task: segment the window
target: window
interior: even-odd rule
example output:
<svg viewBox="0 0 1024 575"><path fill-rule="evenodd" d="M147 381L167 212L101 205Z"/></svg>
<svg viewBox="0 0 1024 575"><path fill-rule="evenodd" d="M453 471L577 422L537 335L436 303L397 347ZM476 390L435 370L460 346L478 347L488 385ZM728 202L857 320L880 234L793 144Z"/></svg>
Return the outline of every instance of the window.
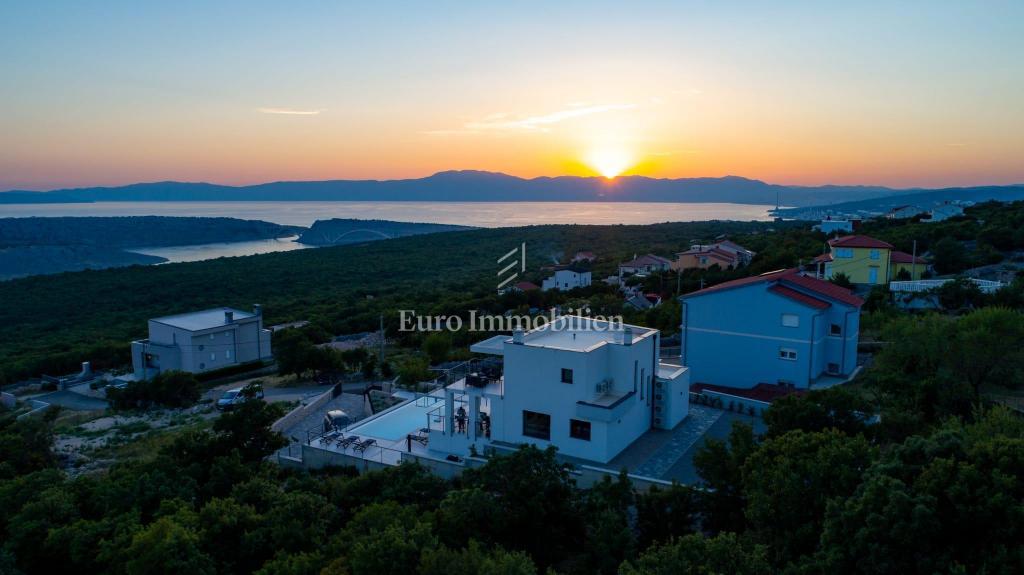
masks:
<svg viewBox="0 0 1024 575"><path fill-rule="evenodd" d="M225 359L231 359L231 352L230 350L226 350L225 353Z"/></svg>
<svg viewBox="0 0 1024 575"><path fill-rule="evenodd" d="M835 255L838 258L853 258L853 248L837 248Z"/></svg>
<svg viewBox="0 0 1024 575"><path fill-rule="evenodd" d="M198 347L199 351L204 351L205 347L204 345L199 345Z"/></svg>
<svg viewBox="0 0 1024 575"><path fill-rule="evenodd" d="M570 437L581 440L590 441L591 439L591 422L573 419L570 419Z"/></svg>
<svg viewBox="0 0 1024 575"><path fill-rule="evenodd" d="M216 334L212 333L210 335L209 333L209 338L212 342L213 339L214 341L215 335Z"/></svg>
<svg viewBox="0 0 1024 575"><path fill-rule="evenodd" d="M523 413L523 435L526 436L546 440L550 440L550 425L551 419L550 415L524 410Z"/></svg>
<svg viewBox="0 0 1024 575"><path fill-rule="evenodd" d="M830 326L830 336L842 336L842 327L838 324L832 323Z"/></svg>
<svg viewBox="0 0 1024 575"><path fill-rule="evenodd" d="M880 257L880 253L878 249L874 249L870 250L870 259L874 260L878 260Z"/></svg>
<svg viewBox="0 0 1024 575"><path fill-rule="evenodd" d="M573 373L572 369L562 368L561 371L561 383L573 384Z"/></svg>
<svg viewBox="0 0 1024 575"><path fill-rule="evenodd" d="M200 363L199 366L200 370L205 369L205 363Z"/></svg>
<svg viewBox="0 0 1024 575"><path fill-rule="evenodd" d="M828 373L833 374L839 374L840 370L840 368L839 364L835 363L828 363L827 368Z"/></svg>
<svg viewBox="0 0 1024 575"><path fill-rule="evenodd" d="M796 350L788 348L779 348L779 358L784 360L795 361L797 358L797 354Z"/></svg>
<svg viewBox="0 0 1024 575"><path fill-rule="evenodd" d="M211 361L215 361L216 359L216 354L213 352L211 352L210 355L210 359Z"/></svg>
<svg viewBox="0 0 1024 575"><path fill-rule="evenodd" d="M799 327L799 316L795 314L782 314L782 318L781 322L783 326L788 327Z"/></svg>

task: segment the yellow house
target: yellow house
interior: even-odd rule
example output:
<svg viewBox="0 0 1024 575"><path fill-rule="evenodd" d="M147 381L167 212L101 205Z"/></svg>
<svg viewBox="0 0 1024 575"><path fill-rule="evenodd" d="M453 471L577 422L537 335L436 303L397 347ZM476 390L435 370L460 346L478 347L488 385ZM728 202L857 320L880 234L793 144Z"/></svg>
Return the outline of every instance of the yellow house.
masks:
<svg viewBox="0 0 1024 575"><path fill-rule="evenodd" d="M891 280L895 281L901 279L901 271L905 270L906 274L903 278L908 278L911 280L920 280L927 267L926 261L920 257L915 257L904 252L896 251L892 251L890 257Z"/></svg>
<svg viewBox="0 0 1024 575"><path fill-rule="evenodd" d="M818 265L818 275L825 279L830 279L841 273L846 275L853 284L874 285L884 285L890 280L890 258L893 246L883 241L863 235L852 235L829 240L830 253L820 256L815 260Z"/></svg>

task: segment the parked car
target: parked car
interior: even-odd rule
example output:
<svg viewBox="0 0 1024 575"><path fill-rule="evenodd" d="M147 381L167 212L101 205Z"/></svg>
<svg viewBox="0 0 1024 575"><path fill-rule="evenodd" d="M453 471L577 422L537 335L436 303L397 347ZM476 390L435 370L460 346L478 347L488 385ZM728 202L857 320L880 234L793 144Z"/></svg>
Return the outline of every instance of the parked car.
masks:
<svg viewBox="0 0 1024 575"><path fill-rule="evenodd" d="M223 411L227 411L232 409L236 406L252 399L263 399L264 395L262 386L254 386L254 393L251 394L243 393L246 388L238 388L227 390L217 401L215 405L216 409Z"/></svg>

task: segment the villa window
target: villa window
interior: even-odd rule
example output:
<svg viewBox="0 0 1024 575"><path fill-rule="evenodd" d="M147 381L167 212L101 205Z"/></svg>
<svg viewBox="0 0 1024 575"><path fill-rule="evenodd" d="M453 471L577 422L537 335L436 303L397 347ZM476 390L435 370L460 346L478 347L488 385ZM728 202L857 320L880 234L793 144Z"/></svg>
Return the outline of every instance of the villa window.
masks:
<svg viewBox="0 0 1024 575"><path fill-rule="evenodd" d="M210 335L209 333L209 338L211 341L215 339L215 335L216 334L212 333Z"/></svg>
<svg viewBox="0 0 1024 575"><path fill-rule="evenodd" d="M225 359L231 359L231 352L230 350L226 350L225 353Z"/></svg>
<svg viewBox="0 0 1024 575"><path fill-rule="evenodd" d="M838 324L832 323L830 326L830 336L842 336L842 327Z"/></svg>
<svg viewBox="0 0 1024 575"><path fill-rule="evenodd" d="M570 419L570 437L581 440L590 441L591 439L591 422L573 419Z"/></svg>
<svg viewBox="0 0 1024 575"><path fill-rule="evenodd" d="M795 361L797 358L797 354L796 350L788 348L779 348L779 358L784 360Z"/></svg>
<svg viewBox="0 0 1024 575"><path fill-rule="evenodd" d="M795 314L782 314L781 319L782 326L789 327L799 327L799 316Z"/></svg>
<svg viewBox="0 0 1024 575"><path fill-rule="evenodd" d="M561 370L561 383L573 384L573 369L563 368Z"/></svg>
<svg viewBox="0 0 1024 575"><path fill-rule="evenodd" d="M853 252L852 248L837 248L835 255L838 258L853 258Z"/></svg>
<svg viewBox="0 0 1024 575"><path fill-rule="evenodd" d="M545 440L550 440L550 433L551 415L523 410L523 435L529 437Z"/></svg>
<svg viewBox="0 0 1024 575"><path fill-rule="evenodd" d="M840 372L840 368L839 364L835 363L828 363L827 369L828 373L833 374L839 374Z"/></svg>
<svg viewBox="0 0 1024 575"><path fill-rule="evenodd" d="M874 260L878 260L880 257L880 253L878 249L872 249L870 252L870 259Z"/></svg>
<svg viewBox="0 0 1024 575"><path fill-rule="evenodd" d="M204 351L205 347L204 345L199 345L198 348L199 351Z"/></svg>
<svg viewBox="0 0 1024 575"><path fill-rule="evenodd" d="M210 355L210 359L211 361L215 361L216 359L216 354L213 352L211 352Z"/></svg>

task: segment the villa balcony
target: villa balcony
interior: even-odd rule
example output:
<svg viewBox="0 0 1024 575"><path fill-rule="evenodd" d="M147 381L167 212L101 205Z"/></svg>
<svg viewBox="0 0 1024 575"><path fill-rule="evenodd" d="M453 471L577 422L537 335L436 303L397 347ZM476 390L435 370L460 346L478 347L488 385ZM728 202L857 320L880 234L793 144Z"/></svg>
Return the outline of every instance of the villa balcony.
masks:
<svg viewBox="0 0 1024 575"><path fill-rule="evenodd" d="M609 422L619 419L630 407L629 399L637 394L633 390L626 393L607 392L587 400L581 400L576 403L576 416L582 419L596 421Z"/></svg>
<svg viewBox="0 0 1024 575"><path fill-rule="evenodd" d="M943 286L947 283L953 281L953 279L933 279L929 280L903 281L893 281L889 283L889 288L891 292L900 293L924 293ZM1004 284L998 281L984 280L972 278L968 278L969 281L977 285L981 292L988 294L996 291L1002 288Z"/></svg>

